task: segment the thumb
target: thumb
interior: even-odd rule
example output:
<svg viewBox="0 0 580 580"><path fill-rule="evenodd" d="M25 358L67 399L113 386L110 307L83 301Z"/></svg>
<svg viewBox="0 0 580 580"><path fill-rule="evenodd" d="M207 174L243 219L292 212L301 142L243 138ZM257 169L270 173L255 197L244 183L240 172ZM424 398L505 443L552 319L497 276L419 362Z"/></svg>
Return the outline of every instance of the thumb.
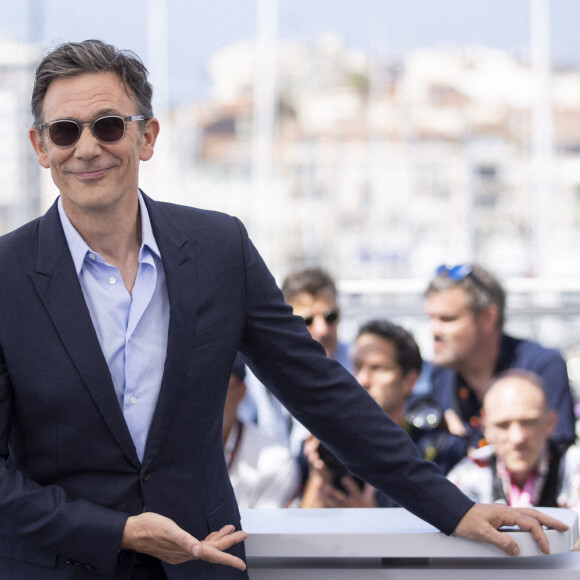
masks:
<svg viewBox="0 0 580 580"><path fill-rule="evenodd" d="M195 556L197 556L201 542L191 535L184 531L183 532L179 539L178 543L185 552L192 554Z"/></svg>

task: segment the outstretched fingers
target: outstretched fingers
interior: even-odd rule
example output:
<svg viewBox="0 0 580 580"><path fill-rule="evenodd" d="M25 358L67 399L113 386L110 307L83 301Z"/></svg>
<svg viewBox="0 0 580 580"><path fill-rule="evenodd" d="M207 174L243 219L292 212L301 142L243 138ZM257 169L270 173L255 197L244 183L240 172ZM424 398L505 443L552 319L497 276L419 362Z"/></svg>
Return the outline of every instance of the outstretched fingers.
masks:
<svg viewBox="0 0 580 580"><path fill-rule="evenodd" d="M517 526L522 530L530 533L543 553L549 554L549 542L542 526L547 526L562 532L568 529L567 525L536 510L532 509L512 508L495 504L490 505L480 504L474 504L471 509L467 512L459 523L454 534L467 539L482 541L490 543L509 555L515 556L519 554L519 548L516 541L498 530L503 526Z"/></svg>
<svg viewBox="0 0 580 580"><path fill-rule="evenodd" d="M226 525L218 531L210 533L204 540L195 544L192 548L191 552L194 557L212 563L226 565L241 570L245 570L246 566L245 562L241 559L224 551L234 545L243 541L247 538L247 534L242 531L235 531L234 525Z"/></svg>
<svg viewBox="0 0 580 580"><path fill-rule="evenodd" d="M513 524L506 525L516 525L522 530L530 533L537 543L543 553L549 554L549 542L544 530L543 526L549 527L558 531L564 531L568 529L568 526L562 522L543 513L532 509L523 508L515 510L516 514Z"/></svg>
<svg viewBox="0 0 580 580"><path fill-rule="evenodd" d="M546 514L535 509L529 508L518 508L518 511L531 516L538 520L540 524L548 528L563 532L568 530L569 526L563 522Z"/></svg>
<svg viewBox="0 0 580 580"><path fill-rule="evenodd" d="M492 526L490 526L487 538L482 541L486 541L500 549L501 551L510 556L518 556L520 552L519 546L515 540L509 536L499 531Z"/></svg>
<svg viewBox="0 0 580 580"><path fill-rule="evenodd" d="M201 542L176 524L173 520L159 514L147 512L135 516L130 516L126 522L121 541L121 548L151 555L165 562L172 564L178 564L195 559L202 559L212 563L224 564L241 570L245 570L245 563L239 558L223 552L232 546L243 541L248 537L244 531L236 531L233 525L223 526L220 530L211 533Z"/></svg>

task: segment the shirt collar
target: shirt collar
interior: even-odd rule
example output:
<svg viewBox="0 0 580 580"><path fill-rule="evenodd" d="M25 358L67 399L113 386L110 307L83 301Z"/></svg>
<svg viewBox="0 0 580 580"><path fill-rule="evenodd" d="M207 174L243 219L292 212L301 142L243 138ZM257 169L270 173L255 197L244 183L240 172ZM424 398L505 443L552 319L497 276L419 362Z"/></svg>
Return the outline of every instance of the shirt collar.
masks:
<svg viewBox="0 0 580 580"><path fill-rule="evenodd" d="M60 196L57 203L60 218L69 249L71 253L77 274L81 272L86 255L93 252L72 224L63 207ZM138 197L141 219L142 242L139 257L140 261L143 260L147 250L153 253L160 259L162 258L154 236L148 211L145 202L139 190Z"/></svg>

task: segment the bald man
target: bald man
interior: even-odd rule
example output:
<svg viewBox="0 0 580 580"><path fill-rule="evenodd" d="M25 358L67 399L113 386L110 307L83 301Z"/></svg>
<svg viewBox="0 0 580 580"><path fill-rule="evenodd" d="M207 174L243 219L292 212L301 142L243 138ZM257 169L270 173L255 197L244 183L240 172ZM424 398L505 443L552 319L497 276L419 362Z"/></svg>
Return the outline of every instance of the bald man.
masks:
<svg viewBox="0 0 580 580"><path fill-rule="evenodd" d="M513 369L497 377L486 392L483 401L483 433L490 444L475 451L462 461L449 473L448 478L473 500L487 502L497 502L516 507L529 507L534 506L580 508L580 448L573 444L562 453L550 440L557 421L557 413L549 407L542 378L528 371Z"/></svg>

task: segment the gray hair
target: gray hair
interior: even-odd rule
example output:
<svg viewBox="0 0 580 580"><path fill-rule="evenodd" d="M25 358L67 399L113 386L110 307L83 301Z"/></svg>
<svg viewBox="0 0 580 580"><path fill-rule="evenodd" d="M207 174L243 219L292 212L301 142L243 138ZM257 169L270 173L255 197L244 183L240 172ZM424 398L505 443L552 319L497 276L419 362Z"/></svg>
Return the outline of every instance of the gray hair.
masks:
<svg viewBox="0 0 580 580"><path fill-rule="evenodd" d="M475 317L488 306L495 305L498 311L498 328L502 329L505 321L506 294L501 284L489 271L478 265L473 264L465 266L467 274L460 279L455 279L449 276L447 269L443 268L430 282L425 292L425 296L455 287L462 287L466 294L469 308Z"/></svg>
<svg viewBox="0 0 580 580"><path fill-rule="evenodd" d="M98 40L91 39L76 43L63 43L47 54L37 67L31 101L31 108L35 126L43 123L43 104L46 93L51 83L60 78L74 77L89 73L104 73L111 72L117 75L122 82L128 95L134 97L137 105L138 113L148 118L153 117L152 102L153 87L147 80L148 72L140 58L133 51L122 50Z"/></svg>

